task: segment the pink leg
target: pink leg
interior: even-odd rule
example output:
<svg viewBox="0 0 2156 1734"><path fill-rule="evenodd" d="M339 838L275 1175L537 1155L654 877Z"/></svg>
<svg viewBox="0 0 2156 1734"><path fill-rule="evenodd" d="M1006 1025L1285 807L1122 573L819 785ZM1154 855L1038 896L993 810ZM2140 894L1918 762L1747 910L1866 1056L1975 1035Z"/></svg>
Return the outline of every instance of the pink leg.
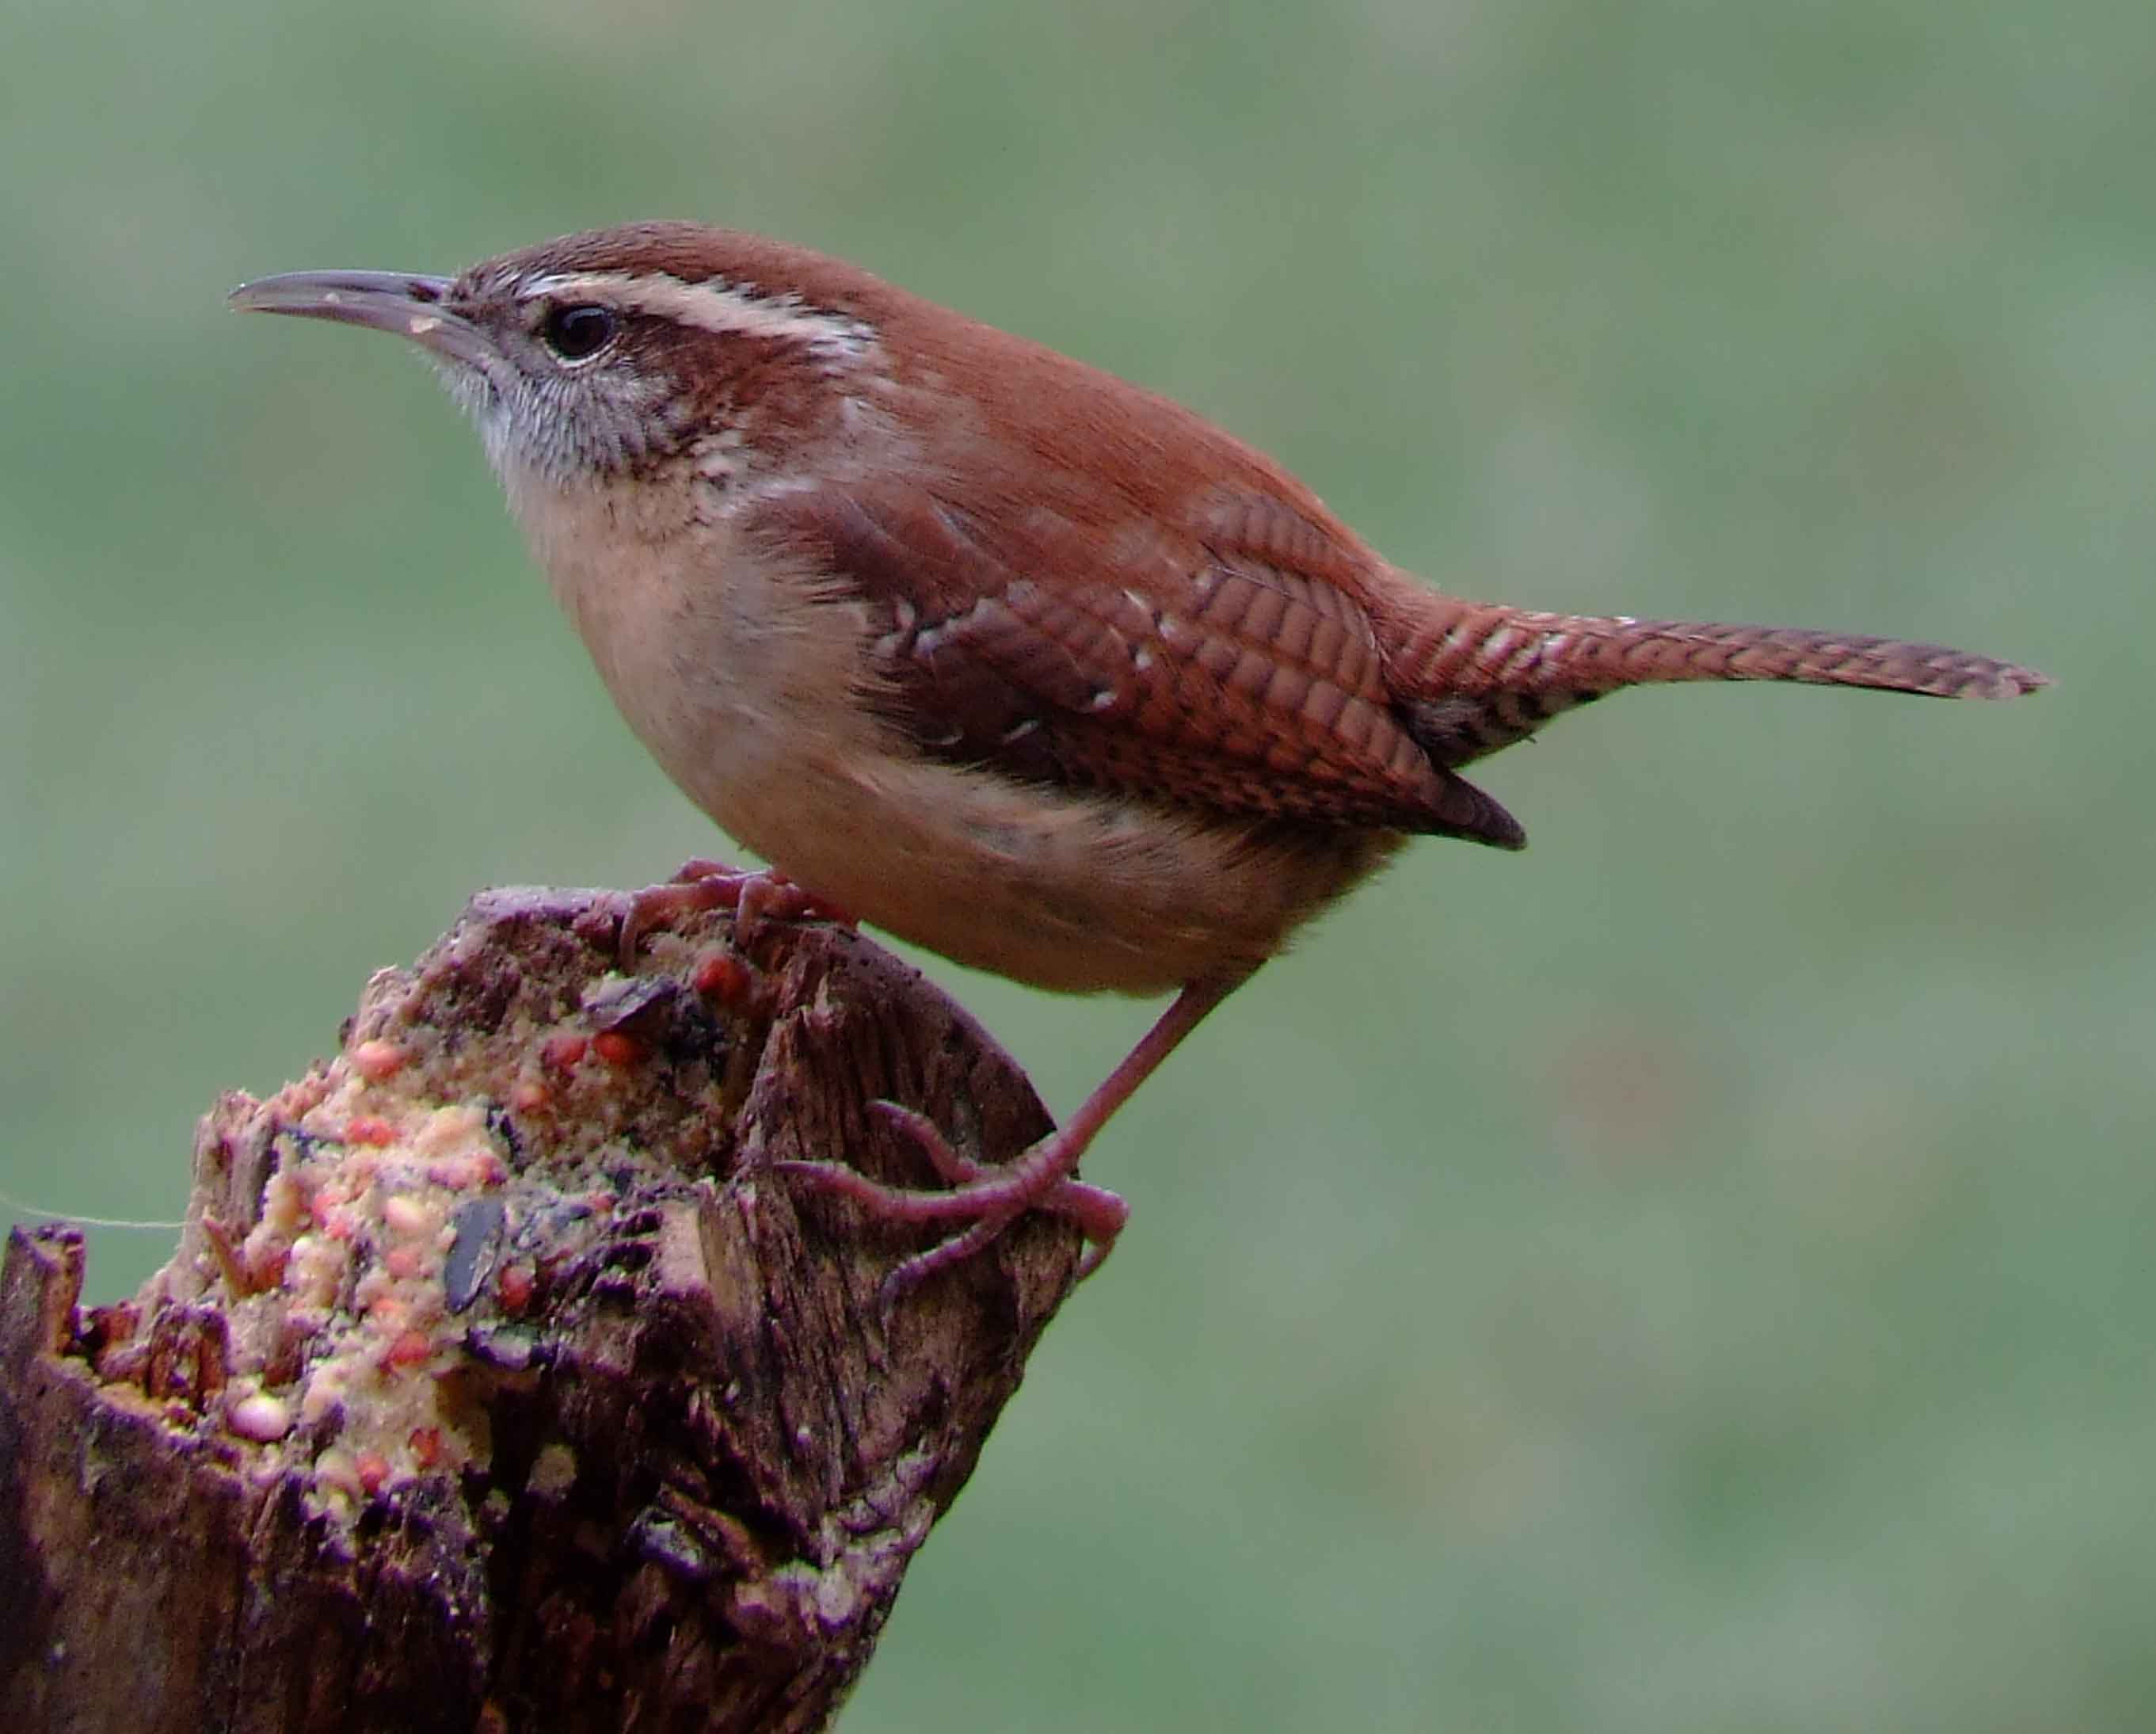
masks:
<svg viewBox="0 0 2156 1734"><path fill-rule="evenodd" d="M632 893L618 942L623 965L629 967L644 936L681 916L716 909L732 909L737 912L737 935L744 942L753 939L756 931L765 920L823 919L851 927L855 919L830 903L798 886L775 869L747 870L701 857L687 861L670 882Z"/></svg>
<svg viewBox="0 0 2156 1734"><path fill-rule="evenodd" d="M1099 1130L1179 1044L1246 976L1188 984L1155 1024L1061 1128L999 1167L980 1164L955 1152L927 1118L896 1104L878 1104L883 1116L909 1133L952 1187L947 1192L906 1188L880 1183L842 1163L788 1161L773 1164L776 1170L855 1201L875 1220L893 1223L963 1223L959 1232L899 1265L885 1281L886 1306L924 1280L988 1246L1017 1216L1036 1207L1072 1217L1091 1244L1079 1270L1081 1279L1104 1261L1127 1216L1127 1206L1115 1194L1075 1180L1073 1172Z"/></svg>

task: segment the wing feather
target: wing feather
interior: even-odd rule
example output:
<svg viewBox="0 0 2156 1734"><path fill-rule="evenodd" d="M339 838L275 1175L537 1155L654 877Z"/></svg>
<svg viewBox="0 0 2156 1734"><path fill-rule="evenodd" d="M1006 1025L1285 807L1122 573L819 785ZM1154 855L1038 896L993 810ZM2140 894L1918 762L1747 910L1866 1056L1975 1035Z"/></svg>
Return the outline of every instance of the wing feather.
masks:
<svg viewBox="0 0 2156 1734"><path fill-rule="evenodd" d="M1026 779L1099 788L1235 815L1456 834L1516 848L1522 834L1501 807L1433 761L1416 741L1386 681L1374 633L1358 601L1337 580L1350 557L1306 517L1261 497L1209 502L1186 529L1150 523L1115 536L1043 504L1027 512L969 510L910 481L879 485L861 480L781 495L766 504L757 528L834 573L870 610L878 703L927 752Z"/></svg>

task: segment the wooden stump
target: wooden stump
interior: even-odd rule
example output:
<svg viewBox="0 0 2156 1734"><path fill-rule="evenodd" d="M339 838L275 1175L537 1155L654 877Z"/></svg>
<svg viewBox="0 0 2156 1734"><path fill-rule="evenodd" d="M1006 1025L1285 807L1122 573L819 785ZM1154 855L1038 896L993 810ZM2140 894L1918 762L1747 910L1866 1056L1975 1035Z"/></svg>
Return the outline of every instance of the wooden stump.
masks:
<svg viewBox="0 0 2156 1734"><path fill-rule="evenodd" d="M920 1155L865 1110L885 1096L917 1108L988 1160L1007 1159L1050 1127L1015 1065L919 974L850 931L823 924L770 924L746 953L723 913L651 936L632 977L613 972L618 895L519 890L482 895L416 967L375 977L335 1059L264 1101L230 1095L203 1122L187 1222L176 1256L131 1302L84 1311L80 1236L59 1227L11 1235L0 1290L0 1726L48 1731L806 1730L824 1726L868 1658L913 1552L957 1492L1076 1266L1075 1230L1040 1218L882 1314L877 1285L927 1232L887 1230L766 1172L774 1158L838 1158L906 1183L937 1184Z"/></svg>

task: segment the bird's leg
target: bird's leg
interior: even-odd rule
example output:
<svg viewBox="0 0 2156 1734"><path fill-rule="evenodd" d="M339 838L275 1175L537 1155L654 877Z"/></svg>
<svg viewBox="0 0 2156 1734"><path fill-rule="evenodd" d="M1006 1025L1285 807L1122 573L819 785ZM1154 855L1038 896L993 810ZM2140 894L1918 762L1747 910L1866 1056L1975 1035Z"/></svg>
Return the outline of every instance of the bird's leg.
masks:
<svg viewBox="0 0 2156 1734"><path fill-rule="evenodd" d="M908 1133L951 1187L942 1191L896 1187L876 1181L842 1163L785 1160L773 1164L774 1170L854 1200L876 1220L897 1224L960 1223L959 1232L897 1265L885 1282L887 1305L930 1276L957 1263L993 1242L1013 1220L1029 1209L1042 1208L1074 1218L1091 1244L1078 1271L1082 1279L1103 1262L1127 1218L1128 1208L1116 1194L1074 1179L1076 1165L1101 1128L1203 1018L1245 978L1246 973L1188 983L1151 1029L1061 1127L1003 1166L983 1165L958 1153L926 1116L892 1102L875 1105L885 1119Z"/></svg>
<svg viewBox="0 0 2156 1734"><path fill-rule="evenodd" d="M766 920L821 919L853 927L855 918L834 905L796 885L775 869L745 870L701 857L685 862L670 881L630 894L618 944L624 969L632 964L637 947L646 934L686 915L716 909L734 910L737 936L745 944L753 939L757 928Z"/></svg>

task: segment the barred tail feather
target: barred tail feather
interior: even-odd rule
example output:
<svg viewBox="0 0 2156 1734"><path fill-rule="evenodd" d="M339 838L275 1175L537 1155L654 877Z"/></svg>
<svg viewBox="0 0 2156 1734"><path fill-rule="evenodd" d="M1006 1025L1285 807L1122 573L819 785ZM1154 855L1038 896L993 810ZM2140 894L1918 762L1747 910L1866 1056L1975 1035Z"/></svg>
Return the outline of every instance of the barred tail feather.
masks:
<svg viewBox="0 0 2156 1734"><path fill-rule="evenodd" d="M2017 696L2050 683L2035 670L1936 644L1792 628L1537 613L1493 606L1450 603L1431 610L1405 639L1390 669L1422 745L1442 764L1459 765L1525 737L1559 712L1625 686L1697 680L1774 680L1870 688L1940 697L1992 699Z"/></svg>

